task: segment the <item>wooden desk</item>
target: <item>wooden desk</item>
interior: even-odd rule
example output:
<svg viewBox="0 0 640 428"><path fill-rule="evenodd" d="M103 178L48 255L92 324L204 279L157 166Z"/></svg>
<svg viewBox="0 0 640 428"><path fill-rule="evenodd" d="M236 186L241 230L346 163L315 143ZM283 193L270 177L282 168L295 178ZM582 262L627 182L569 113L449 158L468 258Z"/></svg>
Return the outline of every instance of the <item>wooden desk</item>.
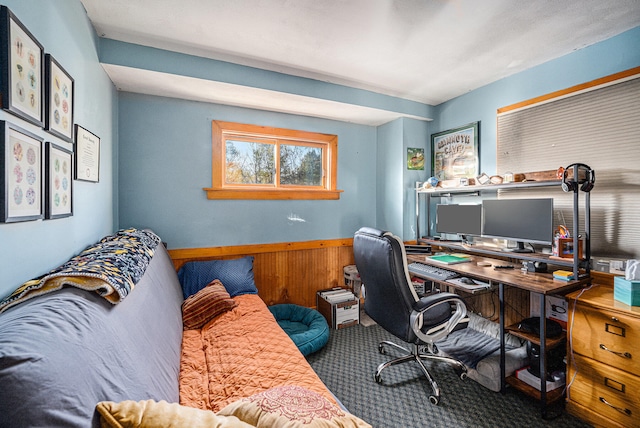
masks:
<svg viewBox="0 0 640 428"><path fill-rule="evenodd" d="M542 273L524 272L520 269L520 265L514 264L514 269L495 269L493 266L511 264L503 260L495 259L481 256L471 255L469 262L448 265L431 260L425 255L407 255L408 263L417 262L435 266L458 273L462 275L483 280L493 284L497 283L499 288L499 300L500 312L499 321L501 337L500 350L501 392L505 391L506 384L505 367L505 344L504 337L506 329L504 311L505 305L504 292L506 286L513 287L539 293L540 299L540 373L546 373L546 354L548 342L546 336L546 304L545 299L547 295L563 295L585 286L590 282L590 278L586 278L567 282L553 279L552 273ZM539 395L542 405L542 418L546 417L547 394L546 383L542 376L540 386ZM509 384L531 395L537 396L537 391L515 378L510 380ZM436 280L435 282L463 290L465 290L449 282ZM535 339L532 335L519 334L511 330L512 333L528 340ZM488 263L492 266L481 266L477 263ZM434 280L423 275L423 279ZM558 399L555 395L552 399Z"/></svg>

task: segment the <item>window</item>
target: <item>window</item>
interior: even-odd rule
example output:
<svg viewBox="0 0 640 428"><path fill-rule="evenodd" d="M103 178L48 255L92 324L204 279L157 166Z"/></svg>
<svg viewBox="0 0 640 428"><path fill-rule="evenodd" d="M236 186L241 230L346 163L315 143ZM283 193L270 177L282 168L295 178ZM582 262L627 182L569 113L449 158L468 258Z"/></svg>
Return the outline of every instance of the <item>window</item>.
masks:
<svg viewBox="0 0 640 428"><path fill-rule="evenodd" d="M338 199L342 191L336 189L337 177L337 136L333 135L220 121L212 121L212 188L205 188L208 199Z"/></svg>

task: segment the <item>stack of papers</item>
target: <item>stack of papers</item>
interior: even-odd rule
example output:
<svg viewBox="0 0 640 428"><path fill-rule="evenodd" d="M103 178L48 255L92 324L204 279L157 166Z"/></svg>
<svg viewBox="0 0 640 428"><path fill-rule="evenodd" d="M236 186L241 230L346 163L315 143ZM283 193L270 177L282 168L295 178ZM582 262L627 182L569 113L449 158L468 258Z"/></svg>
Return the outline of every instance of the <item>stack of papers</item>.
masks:
<svg viewBox="0 0 640 428"><path fill-rule="evenodd" d="M336 288L331 290L320 292L321 297L328 302L333 303L339 303L356 299L355 295L351 291L344 289L340 288Z"/></svg>
<svg viewBox="0 0 640 428"><path fill-rule="evenodd" d="M553 276L555 280L556 279L566 281L570 281L574 279L574 277L573 272L569 271L562 270L558 270L553 272Z"/></svg>

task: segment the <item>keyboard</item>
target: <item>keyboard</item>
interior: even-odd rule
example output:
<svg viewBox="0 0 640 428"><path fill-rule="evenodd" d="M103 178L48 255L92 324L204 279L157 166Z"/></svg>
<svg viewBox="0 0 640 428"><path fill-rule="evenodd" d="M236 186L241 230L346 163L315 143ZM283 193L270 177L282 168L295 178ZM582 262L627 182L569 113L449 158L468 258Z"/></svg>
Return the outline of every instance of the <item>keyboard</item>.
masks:
<svg viewBox="0 0 640 428"><path fill-rule="evenodd" d="M412 262L407 266L410 273L418 276L423 277L434 280L443 281L454 278L460 276L458 273L430 265L417 262Z"/></svg>

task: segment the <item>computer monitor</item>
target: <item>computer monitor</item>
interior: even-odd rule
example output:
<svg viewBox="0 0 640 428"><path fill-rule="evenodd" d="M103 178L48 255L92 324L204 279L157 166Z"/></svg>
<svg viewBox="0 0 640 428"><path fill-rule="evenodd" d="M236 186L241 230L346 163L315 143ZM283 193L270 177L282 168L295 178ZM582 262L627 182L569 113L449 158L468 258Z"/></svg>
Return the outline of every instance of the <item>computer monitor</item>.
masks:
<svg viewBox="0 0 640 428"><path fill-rule="evenodd" d="M472 235L479 236L482 232L482 206L479 204L440 204L436 206L436 232L443 233L463 235Z"/></svg>
<svg viewBox="0 0 640 428"><path fill-rule="evenodd" d="M517 241L517 248L510 250L516 252L533 252L529 249L525 249L524 243L529 243L551 245L553 238L553 198L540 198L538 199L499 199L483 200L482 207L483 215L482 236L487 237Z"/></svg>

